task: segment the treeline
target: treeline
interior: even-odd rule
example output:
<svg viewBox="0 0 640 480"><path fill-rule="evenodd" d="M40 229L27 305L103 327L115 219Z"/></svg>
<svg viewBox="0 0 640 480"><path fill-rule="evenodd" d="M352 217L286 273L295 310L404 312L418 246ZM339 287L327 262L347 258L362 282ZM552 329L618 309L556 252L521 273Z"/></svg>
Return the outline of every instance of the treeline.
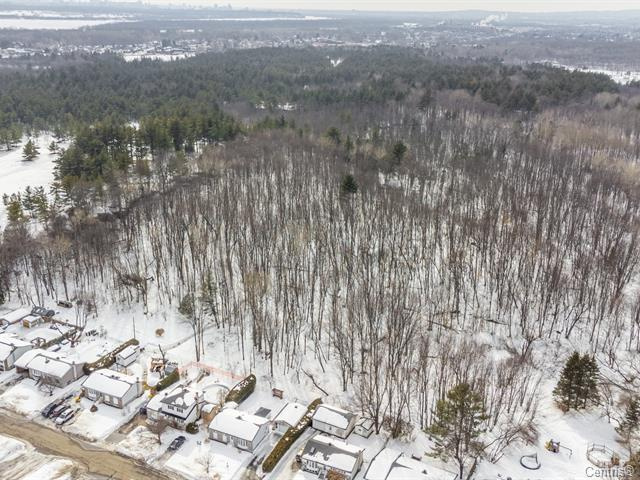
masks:
<svg viewBox="0 0 640 480"><path fill-rule="evenodd" d="M216 110L218 104L227 101L245 101L270 105L292 102L309 106L381 103L402 99L416 89L463 89L505 109L530 111L546 104L567 102L603 91L616 92L617 85L604 75L568 71L541 65L522 67L484 61L455 61L428 57L416 50L386 47L369 49L261 49L208 54L175 62L146 61L130 63L113 56L88 57L81 64L39 72L3 74L0 96L0 130L17 123L47 130L55 125L67 127L91 123L112 115L122 121L137 120L147 115L170 116L173 112L194 109ZM329 58L342 58L343 62L334 67Z"/></svg>

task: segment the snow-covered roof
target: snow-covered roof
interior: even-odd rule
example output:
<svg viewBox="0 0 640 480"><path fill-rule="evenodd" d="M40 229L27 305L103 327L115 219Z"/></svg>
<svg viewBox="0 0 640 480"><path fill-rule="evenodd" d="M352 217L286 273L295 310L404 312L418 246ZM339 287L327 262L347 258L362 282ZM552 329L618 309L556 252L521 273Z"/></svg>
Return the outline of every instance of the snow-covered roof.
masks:
<svg viewBox="0 0 640 480"><path fill-rule="evenodd" d="M251 441L255 438L261 426L269 422L268 419L237 410L233 409L224 409L216 415L209 425L209 429L214 431L219 432L238 438Z"/></svg>
<svg viewBox="0 0 640 480"><path fill-rule="evenodd" d="M83 388L94 390L103 394L121 398L128 392L130 388L138 382L138 378L111 370L105 369L101 369L93 372L82 384Z"/></svg>
<svg viewBox="0 0 640 480"><path fill-rule="evenodd" d="M352 472L356 466L362 452L361 448L346 443L324 435L317 435L307 442L302 453L302 458L308 461L312 461L325 466L347 472Z"/></svg>
<svg viewBox="0 0 640 480"><path fill-rule="evenodd" d="M130 345L117 354L117 357L125 359L135 354L138 350L138 346L136 345Z"/></svg>
<svg viewBox="0 0 640 480"><path fill-rule="evenodd" d="M302 417L307 411L307 407L295 402L291 402L286 404L279 412L274 419L275 422L283 422L291 426L296 425Z"/></svg>
<svg viewBox="0 0 640 480"><path fill-rule="evenodd" d="M147 409L168 414L173 416L186 417L193 406L197 404L202 398L202 394L198 391L180 384L168 391L158 393L151 399L147 405ZM178 415L178 412L169 407L175 407L186 411L186 415Z"/></svg>
<svg viewBox="0 0 640 480"><path fill-rule="evenodd" d="M0 320L8 323L12 323L16 322L20 320L31 313L31 308L19 308L0 316Z"/></svg>
<svg viewBox="0 0 640 480"><path fill-rule="evenodd" d="M341 429L346 429L348 426L351 420L355 415L348 411L332 406L323 404L317 407L312 419Z"/></svg>
<svg viewBox="0 0 640 480"><path fill-rule="evenodd" d="M4 361L13 353L16 348L25 347L31 347L31 343L18 338L12 335L8 334L0 334L0 361Z"/></svg>
<svg viewBox="0 0 640 480"><path fill-rule="evenodd" d="M61 377L65 375L72 366L72 362L61 354L40 349L34 349L26 352L14 363L16 367L24 369L33 369L47 374L53 376Z"/></svg>
<svg viewBox="0 0 640 480"><path fill-rule="evenodd" d="M401 452L388 448L384 448L375 457L370 464L365 476L365 480L452 480L456 478L456 474L426 464L420 461L412 459Z"/></svg>

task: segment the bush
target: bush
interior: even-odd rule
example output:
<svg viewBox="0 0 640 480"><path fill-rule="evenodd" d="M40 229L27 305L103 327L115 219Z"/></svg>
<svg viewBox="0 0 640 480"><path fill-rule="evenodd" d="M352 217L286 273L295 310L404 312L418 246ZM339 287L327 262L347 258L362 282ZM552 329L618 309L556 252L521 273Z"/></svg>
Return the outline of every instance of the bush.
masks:
<svg viewBox="0 0 640 480"><path fill-rule="evenodd" d="M129 346L134 345L139 345L139 341L135 339L131 339L126 342L122 344L112 351L96 361L91 363L87 363L83 366L83 370L86 375L90 375L94 371L100 369L109 368L115 363L117 354Z"/></svg>
<svg viewBox="0 0 640 480"><path fill-rule="evenodd" d="M190 434L196 434L199 432L199 428L197 424L194 422L190 422L192 423L187 424L185 428L186 432Z"/></svg>
<svg viewBox="0 0 640 480"><path fill-rule="evenodd" d="M155 387L156 391L161 391L165 389L178 381L180 377L178 369L174 369L170 374L166 376L161 380L158 383Z"/></svg>
<svg viewBox="0 0 640 480"><path fill-rule="evenodd" d="M297 440L310 424L314 412L318 405L322 403L321 399L316 399L309 405L305 414L300 420L297 425L290 427L284 435L279 440L262 464L262 468L263 472L271 472L280 460L289 449L293 443Z"/></svg>
<svg viewBox="0 0 640 480"><path fill-rule="evenodd" d="M256 379L255 375L251 374L250 375L234 386L227 394L225 398L225 402L234 402L239 404L247 398L254 391L256 384Z"/></svg>

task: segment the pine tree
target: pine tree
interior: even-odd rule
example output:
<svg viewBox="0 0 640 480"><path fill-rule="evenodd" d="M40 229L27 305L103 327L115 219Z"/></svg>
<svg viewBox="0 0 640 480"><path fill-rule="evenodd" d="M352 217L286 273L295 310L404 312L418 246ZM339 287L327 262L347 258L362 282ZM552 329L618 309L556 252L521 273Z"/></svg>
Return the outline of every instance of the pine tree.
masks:
<svg viewBox="0 0 640 480"><path fill-rule="evenodd" d="M640 426L640 399L637 397L631 397L626 406L624 418L616 430L620 435L628 446L630 446L632 436L633 436Z"/></svg>
<svg viewBox="0 0 640 480"><path fill-rule="evenodd" d="M404 143L400 141L395 144L392 149L392 157L394 164L400 164L405 155L408 150L408 147Z"/></svg>
<svg viewBox="0 0 640 480"><path fill-rule="evenodd" d="M39 150L35 143L30 139L29 139L23 148L23 154L22 152L23 159L27 161L31 161L35 159L39 154Z"/></svg>
<svg viewBox="0 0 640 480"><path fill-rule="evenodd" d="M625 469L627 473L626 479L630 480L640 480L640 451L636 451L635 453L631 455L629 459L625 464Z"/></svg>
<svg viewBox="0 0 640 480"><path fill-rule="evenodd" d="M341 186L341 192L346 195L352 195L358 192L358 184L352 174L347 174L343 179Z"/></svg>
<svg viewBox="0 0 640 480"><path fill-rule="evenodd" d="M434 450L435 454L444 459L452 457L458 465L460 478L462 479L468 458L474 460L470 473L474 471L477 462L484 449L479 437L483 432L482 426L487 418L480 394L474 391L468 383L461 383L449 391L446 398L438 401L436 407L434 423L426 430L435 440L436 446Z"/></svg>
<svg viewBox="0 0 640 480"><path fill-rule="evenodd" d="M597 382L599 371L595 358L586 354L582 356L576 351L569 358L563 369L561 376L553 393L556 400L563 410L586 408L589 403L596 403L599 397Z"/></svg>

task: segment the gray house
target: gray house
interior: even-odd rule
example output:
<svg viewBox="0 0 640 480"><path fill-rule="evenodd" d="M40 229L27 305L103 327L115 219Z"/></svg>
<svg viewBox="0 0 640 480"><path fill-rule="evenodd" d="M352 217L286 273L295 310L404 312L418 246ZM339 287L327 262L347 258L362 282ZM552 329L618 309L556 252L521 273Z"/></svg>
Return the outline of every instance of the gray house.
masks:
<svg viewBox="0 0 640 480"><path fill-rule="evenodd" d="M101 400L104 404L119 408L123 408L135 399L142 395L143 391L142 385L138 378L107 369L101 369L93 372L82 384L83 390L87 398L94 401Z"/></svg>
<svg viewBox="0 0 640 480"><path fill-rule="evenodd" d="M0 334L0 371L6 371L12 369L16 361L25 353L33 348L33 345L29 342L20 339L8 334Z"/></svg>
<svg viewBox="0 0 640 480"><path fill-rule="evenodd" d="M312 426L319 431L339 437L344 439L351 433L355 426L357 419L357 415L337 407L323 404L317 407L312 418Z"/></svg>
<svg viewBox="0 0 640 480"><path fill-rule="evenodd" d="M201 392L182 385L178 385L166 392L163 391L157 394L151 399L147 405L147 420L152 423L162 419L166 420L172 424L175 428L185 429L188 424L196 421L200 416L200 411L203 403L203 397Z"/></svg>
<svg viewBox="0 0 640 480"><path fill-rule="evenodd" d="M269 420L265 418L250 414L231 408L226 408L221 411L214 417L209 426L209 437L214 440L224 443L231 443L237 448L248 451L253 452L260 443L269 433Z"/></svg>
<svg viewBox="0 0 640 480"><path fill-rule="evenodd" d="M316 474L320 478L325 478L331 472L342 475L345 479L352 480L361 468L363 461L362 449L339 440L323 435L318 435L308 441L300 455L301 470Z"/></svg>
<svg viewBox="0 0 640 480"><path fill-rule="evenodd" d="M45 384L63 388L84 375L82 363L78 363L62 354L38 349L34 349L26 352L14 363L17 371L22 372L27 371L29 377L35 380L40 384Z"/></svg>

